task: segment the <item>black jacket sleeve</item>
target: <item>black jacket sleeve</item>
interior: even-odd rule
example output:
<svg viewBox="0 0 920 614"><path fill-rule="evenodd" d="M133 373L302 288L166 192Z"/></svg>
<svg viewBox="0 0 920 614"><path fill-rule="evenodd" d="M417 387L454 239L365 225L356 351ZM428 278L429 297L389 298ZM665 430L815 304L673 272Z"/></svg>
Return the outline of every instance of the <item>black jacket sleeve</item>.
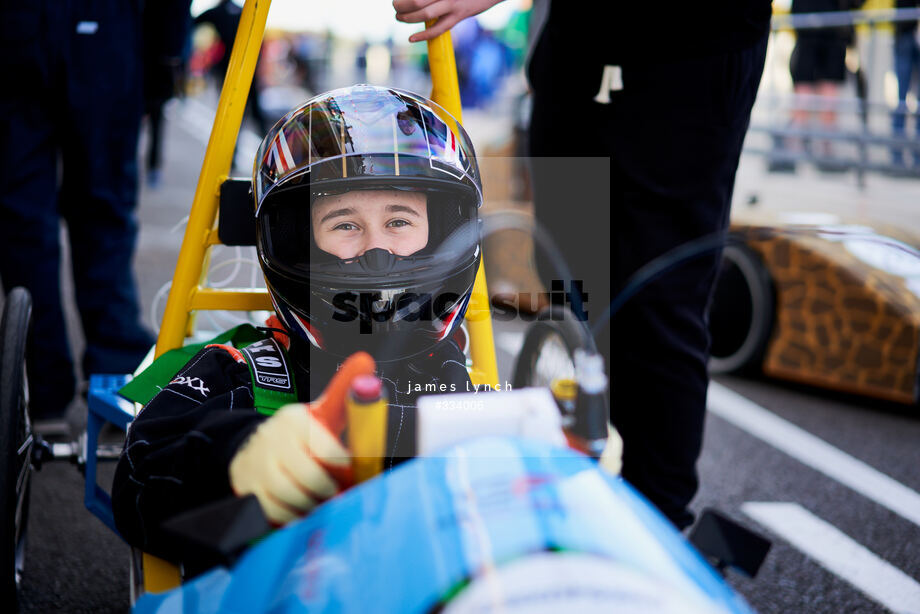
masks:
<svg viewBox="0 0 920 614"><path fill-rule="evenodd" d="M113 510L117 529L130 544L168 560L178 560L178 551L160 529L162 522L181 513L232 495L227 469L235 453L265 417L254 410L251 379L248 367L219 346L209 346L198 353L147 405L129 427L123 452L117 466L112 490ZM434 384L439 392L465 392L471 389L463 354L452 340L439 345L429 354L407 361L378 365L378 372L388 390L389 404L387 469L415 454L415 412L418 395L431 393L427 385ZM324 388L336 368L337 361L332 359L324 370L314 361L317 389Z"/></svg>
<svg viewBox="0 0 920 614"><path fill-rule="evenodd" d="M227 350L217 346L209 346L198 353L145 407L129 427L124 448L116 469L112 491L113 510L117 528L126 541L152 554L171 560L174 551L160 531L161 523L172 516L231 495L228 467L236 451L265 417L254 410L251 380L248 367L234 358Z"/></svg>

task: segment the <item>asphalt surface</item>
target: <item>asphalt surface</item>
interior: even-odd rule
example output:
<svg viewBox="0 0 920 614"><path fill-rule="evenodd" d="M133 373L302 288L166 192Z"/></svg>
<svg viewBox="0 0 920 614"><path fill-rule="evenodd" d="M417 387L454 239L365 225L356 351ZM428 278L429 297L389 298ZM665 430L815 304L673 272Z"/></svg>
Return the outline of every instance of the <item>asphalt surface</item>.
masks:
<svg viewBox="0 0 920 614"><path fill-rule="evenodd" d="M920 506L911 520L909 510L892 511L898 502L910 504L920 491L920 421L917 410L846 397L770 381L724 377L718 383L742 395L782 421L755 435L730 408L710 413L700 463L701 487L693 506L696 511L713 506L771 538L774 545L758 577L752 581L730 572L730 581L759 612L885 612L890 607L907 612L920 612ZM83 478L72 465L48 465L34 476L26 573L22 588L21 610L25 612L121 612L128 609L128 548L82 507ZM145 310L172 276L182 234L176 227L187 213L203 156L207 127L201 128L201 108L174 107L168 117L162 185L156 190L143 187L140 207L141 235L136 266ZM496 328L502 373L510 371L514 344L520 337L520 322ZM868 469L880 492L846 484L847 478L826 467ZM801 430L822 440L789 452L781 450L783 440ZM745 160L743 164L760 164L760 160Z"/></svg>

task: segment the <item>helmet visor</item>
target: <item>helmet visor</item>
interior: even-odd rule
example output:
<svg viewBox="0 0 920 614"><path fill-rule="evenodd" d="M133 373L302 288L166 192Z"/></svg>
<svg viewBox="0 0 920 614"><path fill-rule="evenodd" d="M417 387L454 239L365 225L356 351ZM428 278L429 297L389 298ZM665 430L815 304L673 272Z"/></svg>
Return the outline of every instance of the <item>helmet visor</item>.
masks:
<svg viewBox="0 0 920 614"><path fill-rule="evenodd" d="M359 85L330 92L314 98L281 119L266 136L256 156L253 183L258 214L268 193L288 185L298 185L306 174L313 174L309 181L316 190L322 182L386 177L409 183L414 180L425 179L463 185L473 193L477 205L481 200L481 184L472 146L466 133L457 121L439 106L410 92Z"/></svg>

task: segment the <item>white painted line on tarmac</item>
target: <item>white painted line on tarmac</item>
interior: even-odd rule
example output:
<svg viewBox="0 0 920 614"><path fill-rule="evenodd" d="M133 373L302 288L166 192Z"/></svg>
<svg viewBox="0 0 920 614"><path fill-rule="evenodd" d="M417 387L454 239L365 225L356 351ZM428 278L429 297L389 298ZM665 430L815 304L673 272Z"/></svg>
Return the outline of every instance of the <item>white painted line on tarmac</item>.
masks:
<svg viewBox="0 0 920 614"><path fill-rule="evenodd" d="M715 382L710 382L707 404L709 411L800 461L920 526L920 494L861 461L767 410L746 398Z"/></svg>
<svg viewBox="0 0 920 614"><path fill-rule="evenodd" d="M198 141L207 146L214 121L215 111L193 98L186 98L175 104L167 105L165 114L168 119L178 119L185 130Z"/></svg>
<svg viewBox="0 0 920 614"><path fill-rule="evenodd" d="M877 556L830 524L818 518L796 503L771 503L750 502L740 505L743 512L784 539L828 570L851 584L870 598L895 612L905 614L920 614L920 584L900 570Z"/></svg>
<svg viewBox="0 0 920 614"><path fill-rule="evenodd" d="M178 103L167 107L166 114L169 119L179 119L182 125L188 133L201 143L206 145L209 141L217 110L194 98L186 98ZM259 135L248 129L241 129L238 139L238 158L247 160L254 158L262 139Z"/></svg>

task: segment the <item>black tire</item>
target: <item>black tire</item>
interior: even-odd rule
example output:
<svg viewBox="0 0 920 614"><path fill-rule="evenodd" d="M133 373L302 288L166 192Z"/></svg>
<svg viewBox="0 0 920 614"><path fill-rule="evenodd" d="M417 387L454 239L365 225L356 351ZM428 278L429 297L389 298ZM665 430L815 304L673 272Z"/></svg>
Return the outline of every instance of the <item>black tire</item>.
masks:
<svg viewBox="0 0 920 614"><path fill-rule="evenodd" d="M11 290L5 300L0 328L0 603L5 604L4 611L14 611L17 603L17 593L23 567L31 476L32 433L27 414L28 392L25 359L26 344L31 320L32 301L27 290L18 287Z"/></svg>
<svg viewBox="0 0 920 614"><path fill-rule="evenodd" d="M548 387L556 377L574 377L574 354L576 349L586 349L591 345L585 323L579 321L570 309L552 306L543 309L537 314L537 318L527 331L522 347L515 364L511 386L515 389L526 387Z"/></svg>
<svg viewBox="0 0 920 614"><path fill-rule="evenodd" d="M717 280L710 312L709 328L712 340L710 352L709 371L714 374L738 372L750 372L759 370L773 326L775 310L775 294L769 273L758 255L748 247L741 245L726 246L723 252L721 271Z"/></svg>

